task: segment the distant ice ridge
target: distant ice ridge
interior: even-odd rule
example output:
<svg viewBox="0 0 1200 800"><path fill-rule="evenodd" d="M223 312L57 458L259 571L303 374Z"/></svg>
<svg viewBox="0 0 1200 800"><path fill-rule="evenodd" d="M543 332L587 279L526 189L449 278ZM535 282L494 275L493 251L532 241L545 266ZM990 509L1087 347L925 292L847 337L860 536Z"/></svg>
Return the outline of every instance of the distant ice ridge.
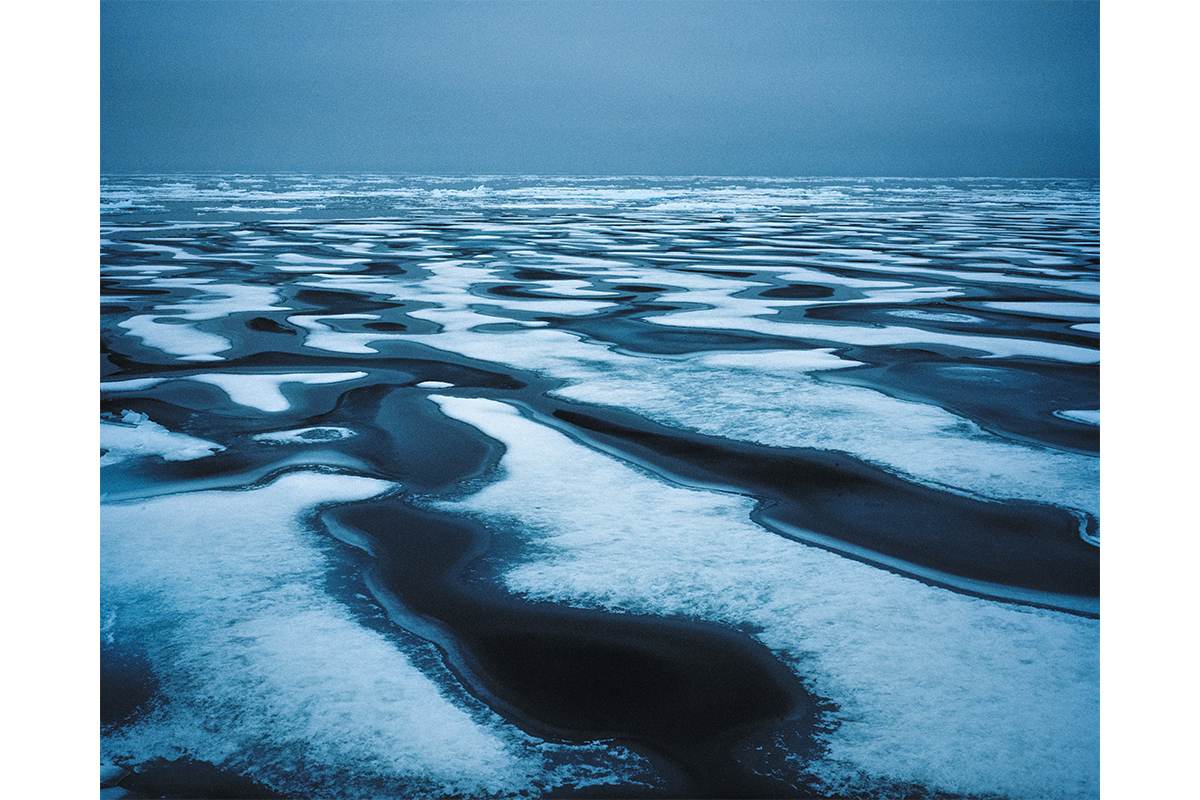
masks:
<svg viewBox="0 0 1200 800"><path fill-rule="evenodd" d="M307 527L303 516L319 504L364 500L393 486L377 479L294 471L266 486L246 491L204 491L101 506L101 614L111 646L144 648L159 684L159 701L140 718L101 737L102 758L125 763L186 755L239 772L288 795L354 797L513 794L561 781L604 782L613 778L612 766L587 762L626 761L629 754L587 747L558 773L543 764L547 749L482 707L467 710L452 703L430 678L421 673L395 641L364 626L325 589L330 568L329 541Z"/></svg>
<svg viewBox="0 0 1200 800"><path fill-rule="evenodd" d="M1052 204L1059 208L1094 204L1097 184L1087 181L1039 181L1015 179L935 179L824 178L620 176L520 176L480 175L459 177L359 175L183 176L108 176L101 178L101 210L110 213L188 206L196 213L233 210L280 211L299 205L309 209L335 209L362 216L364 205L381 217L395 209L481 208L486 209L550 209L601 208L666 213L690 212L735 213L764 209L853 208L937 201L955 205Z"/></svg>
<svg viewBox="0 0 1200 800"><path fill-rule="evenodd" d="M524 418L511 406L490 400L434 396L445 414L473 425L505 445L501 478L470 497L440 505L447 511L474 514L516 531L535 544L530 561L510 565L504 579L511 590L558 602L655 614L681 614L760 629L759 640L781 655L812 690L840 706L824 759L796 767L821 780L830 792L876 792L889 785L910 782L952 794L999 796L1019 800L1088 800L1099 795L1099 625L1097 620L972 598L929 586L773 535L748 519L754 501L741 496L678 487L575 443L562 434ZM587 474L584 484L570 477Z"/></svg>
<svg viewBox="0 0 1200 800"><path fill-rule="evenodd" d="M147 415L125 410L120 421L101 420L100 434L102 454L100 460L100 467L112 465L132 458L148 456L158 456L168 461L184 461L205 457L224 450L224 446L180 433L172 432L160 425L149 420Z"/></svg>

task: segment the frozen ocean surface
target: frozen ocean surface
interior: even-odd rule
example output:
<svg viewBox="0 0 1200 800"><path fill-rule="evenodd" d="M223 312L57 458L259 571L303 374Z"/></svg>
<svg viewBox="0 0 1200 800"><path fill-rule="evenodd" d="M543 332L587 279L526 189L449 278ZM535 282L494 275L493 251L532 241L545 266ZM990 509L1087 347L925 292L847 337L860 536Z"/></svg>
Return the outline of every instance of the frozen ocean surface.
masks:
<svg viewBox="0 0 1200 800"><path fill-rule="evenodd" d="M204 764L276 795L371 797L687 796L1097 798L1099 789L1099 184L1087 181L609 177L110 175L101 184L101 759L140 774L139 792L164 794L169 765ZM751 701L734 677L762 673L779 686ZM701 720L690 732L653 718L659 699L682 718ZM532 688L513 675L543 675Z"/></svg>

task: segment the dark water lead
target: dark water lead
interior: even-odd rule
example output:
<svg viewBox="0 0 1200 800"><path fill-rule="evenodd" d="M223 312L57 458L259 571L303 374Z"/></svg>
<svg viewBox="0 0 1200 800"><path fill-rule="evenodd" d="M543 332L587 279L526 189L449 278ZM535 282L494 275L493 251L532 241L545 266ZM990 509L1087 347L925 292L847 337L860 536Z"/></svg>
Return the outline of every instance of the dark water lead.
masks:
<svg viewBox="0 0 1200 800"><path fill-rule="evenodd" d="M386 499L329 508L321 517L336 534L361 540L354 532L365 534L378 562L371 574L395 620L436 643L446 654L448 663L470 690L508 719L538 737L562 741L619 740L673 762L684 775L667 791L681 797L812 797L805 788L761 773L775 770L742 766L736 753L745 752L747 738L760 738L782 720L805 741L789 748L792 756L816 755L815 732L823 702L806 692L794 675L764 647L745 634L709 623L563 607L514 597L488 584L462 580L468 563L487 549L491 534L476 522L415 509L399 499ZM601 796L630 796L627 789L605 787Z"/></svg>
<svg viewBox="0 0 1200 800"><path fill-rule="evenodd" d="M766 500L761 516L876 554L968 580L1070 597L1097 598L1099 594L1099 549L1079 536L1080 519L1064 509L1030 502L989 502L915 484L843 453L808 449L770 447L668 428L629 413L607 408L563 404L552 414L588 439L659 471L702 484L728 486Z"/></svg>

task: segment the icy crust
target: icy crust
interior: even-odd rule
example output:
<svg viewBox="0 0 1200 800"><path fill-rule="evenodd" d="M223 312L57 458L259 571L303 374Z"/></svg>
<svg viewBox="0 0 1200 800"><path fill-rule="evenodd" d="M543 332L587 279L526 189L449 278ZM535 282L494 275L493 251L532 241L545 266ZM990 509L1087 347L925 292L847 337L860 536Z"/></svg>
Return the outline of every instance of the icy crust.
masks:
<svg viewBox="0 0 1200 800"><path fill-rule="evenodd" d="M560 782L603 783L618 779L622 763L632 772L639 766L637 757L618 748L578 748L567 755L524 735L484 708L468 711L456 705L416 667L395 640L366 627L324 589L331 566L327 541L303 524L303 515L319 504L367 499L393 486L380 480L315 472L292 472L256 490L196 492L101 506L101 611L108 646L144 648L159 686L155 700L129 723L102 733L101 756L108 763L131 764L186 755L244 775L290 796L401 797L513 795Z"/></svg>
<svg viewBox="0 0 1200 800"><path fill-rule="evenodd" d="M168 461L184 461L205 457L224 450L222 445L172 431L150 420L147 415L125 410L120 420L102 420L100 425L101 467L119 463L132 458L158 456Z"/></svg>
<svg viewBox="0 0 1200 800"><path fill-rule="evenodd" d="M478 515L521 532L530 543L528 560L512 564L504 577L510 590L558 602L644 613L681 614L759 629L758 639L780 654L813 691L839 705L823 758L794 766L818 780L831 792L869 792L882 797L891 785L910 783L957 795L992 795L1021 800L1098 798L1099 675L1098 620L981 600L934 588L776 536L749 520L753 502L745 497L676 487L589 449L495 401L436 396L445 414L473 425L506 445L501 479L464 500L440 504L445 510Z"/></svg>

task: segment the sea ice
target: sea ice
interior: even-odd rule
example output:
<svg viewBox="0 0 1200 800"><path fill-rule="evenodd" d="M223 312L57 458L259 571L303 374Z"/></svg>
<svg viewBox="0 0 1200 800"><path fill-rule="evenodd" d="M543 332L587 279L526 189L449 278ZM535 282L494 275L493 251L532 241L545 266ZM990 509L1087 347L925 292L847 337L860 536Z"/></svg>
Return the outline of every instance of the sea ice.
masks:
<svg viewBox="0 0 1200 800"><path fill-rule="evenodd" d="M1075 421L1098 426L1100 425L1100 412L1098 408L1095 410L1060 410L1054 412L1055 416Z"/></svg>
<svg viewBox="0 0 1200 800"><path fill-rule="evenodd" d="M348 428L333 426L318 426L285 431L278 431L259 434L252 436L252 440L270 444L292 444L315 443L345 439L355 435L355 431Z"/></svg>
<svg viewBox="0 0 1200 800"><path fill-rule="evenodd" d="M312 385L335 383L356 380L367 376L367 372L348 372L344 373L300 373L278 374L230 373L209 373L190 376L190 380L211 384L220 388L228 394L233 403L274 413L287 411L292 405L283 394L280 387L287 383L298 383Z"/></svg>
<svg viewBox="0 0 1200 800"><path fill-rule="evenodd" d="M157 456L169 461L182 461L205 457L226 449L222 445L171 431L149 419L146 415L130 411L125 411L120 422L102 420L100 434L102 455L100 461L102 467L122 462L131 458L147 456Z"/></svg>
<svg viewBox="0 0 1200 800"><path fill-rule="evenodd" d="M506 446L500 479L466 499L438 504L447 511L479 515L531 542L529 560L510 564L503 578L511 590L539 599L640 613L677 614L750 627L762 642L780 654L813 691L839 705L822 759L796 767L821 779L831 791L853 793L910 782L952 794L991 795L1030 800L1098 797L1098 620L983 600L932 587L774 535L748 519L754 502L741 496L674 486L589 449L493 400L434 397L447 415L471 424Z"/></svg>
<svg viewBox="0 0 1200 800"><path fill-rule="evenodd" d="M810 341L829 341L853 345L886 346L929 344L978 351L992 357L1034 357L1081 364L1099 363L1099 352L1094 349L1040 340L957 334L894 326L875 327L837 326L808 322L780 322L755 316L764 312L761 304L755 304L757 311L749 314L749 309L735 310L732 305L717 298L709 298L710 309L678 312L645 318L647 322L667 326L751 332Z"/></svg>
<svg viewBox="0 0 1200 800"><path fill-rule="evenodd" d="M189 324L181 324L182 318L178 316L156 315L137 315L119 323L119 327L124 328L132 335L142 340L143 345L170 354L178 356L183 360L224 360L217 353L230 349L233 343L224 337L198 330Z"/></svg>
<svg viewBox="0 0 1200 800"><path fill-rule="evenodd" d="M330 568L329 542L303 523L305 513L321 503L360 501L392 487L376 479L295 471L257 490L196 492L101 506L101 606L114 615L113 645L142 647L153 667L160 690L154 708L129 725L101 737L102 757L121 763L177 758L181 753L245 773L281 792L351 797L510 793L528 788L528 777L539 765L517 749L522 737L489 712L456 707L389 637L362 626L325 588Z"/></svg>
<svg viewBox="0 0 1200 800"><path fill-rule="evenodd" d="M379 315L352 313L333 315L296 315L287 317L287 321L308 331L304 342L305 346L334 352L358 354L377 353L378 350L369 346L371 342L396 338L392 335L378 332L352 333L337 330L333 327L320 321L326 319L380 319Z"/></svg>
<svg viewBox="0 0 1200 800"><path fill-rule="evenodd" d="M1100 313L1099 303L1071 302L1043 302L1023 301L1021 302L986 302L983 306L1011 313L1037 317L1048 316L1076 319L1099 319Z"/></svg>

